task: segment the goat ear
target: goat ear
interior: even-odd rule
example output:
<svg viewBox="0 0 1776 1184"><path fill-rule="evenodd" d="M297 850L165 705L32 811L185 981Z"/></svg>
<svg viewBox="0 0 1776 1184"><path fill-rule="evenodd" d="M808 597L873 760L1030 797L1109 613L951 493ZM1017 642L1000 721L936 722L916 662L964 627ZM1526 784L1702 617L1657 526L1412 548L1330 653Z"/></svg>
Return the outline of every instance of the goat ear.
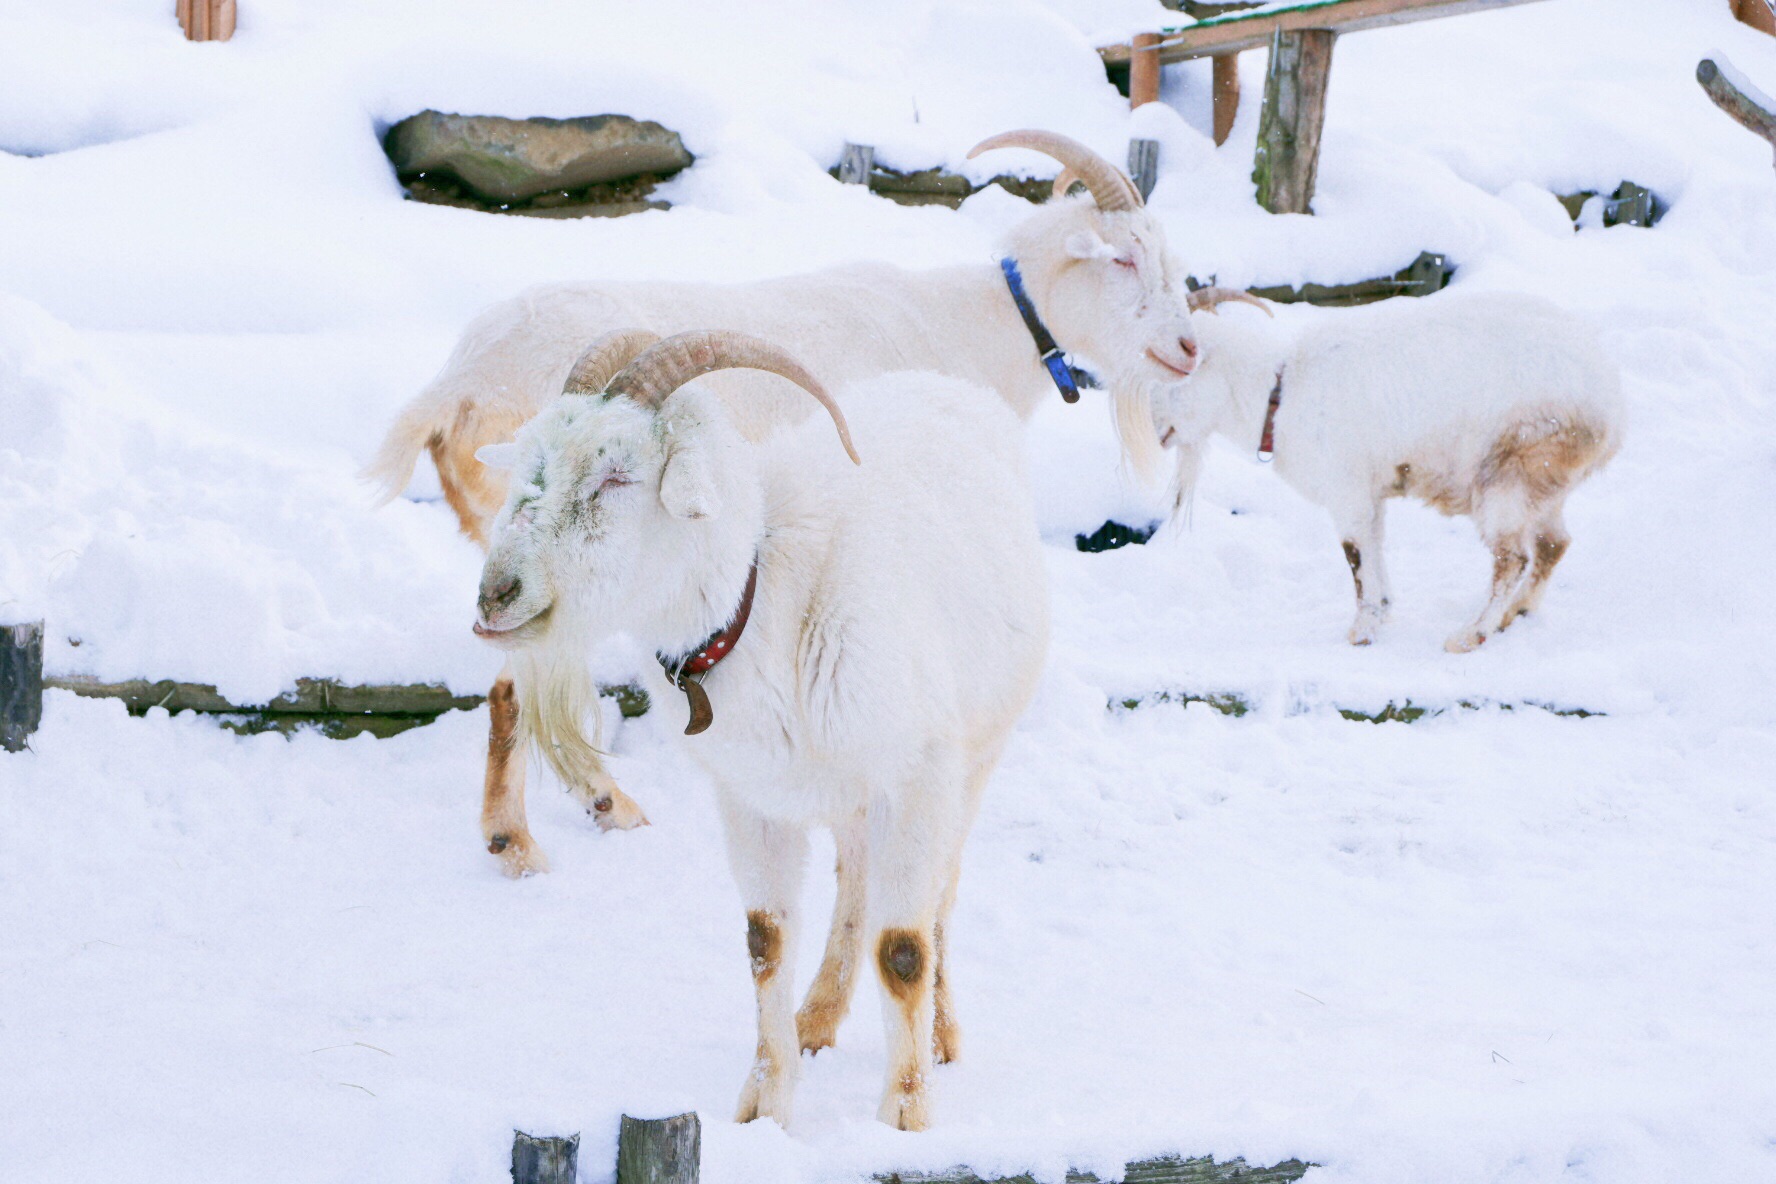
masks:
<svg viewBox="0 0 1776 1184"><path fill-rule="evenodd" d="M1099 235L1089 230L1077 230L1066 236L1063 246L1071 257L1082 260L1114 257L1117 251Z"/></svg>
<svg viewBox="0 0 1776 1184"><path fill-rule="evenodd" d="M483 445L475 453L476 459L489 468L502 471L508 471L515 468L519 458L517 445L512 442Z"/></svg>
<svg viewBox="0 0 1776 1184"><path fill-rule="evenodd" d="M660 499L665 509L677 519L701 519L715 517L721 509L721 500L716 486L711 458L704 448L695 443L679 443L669 454L660 480Z"/></svg>

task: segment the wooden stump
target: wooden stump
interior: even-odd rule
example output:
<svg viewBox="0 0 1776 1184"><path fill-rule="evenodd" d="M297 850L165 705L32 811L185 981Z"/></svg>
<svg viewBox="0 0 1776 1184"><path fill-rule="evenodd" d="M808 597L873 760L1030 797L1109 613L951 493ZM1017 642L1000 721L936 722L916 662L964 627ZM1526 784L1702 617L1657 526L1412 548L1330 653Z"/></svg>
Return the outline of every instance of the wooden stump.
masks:
<svg viewBox="0 0 1776 1184"><path fill-rule="evenodd" d="M540 1137L514 1130L511 1171L514 1184L575 1184L579 1135L564 1137Z"/></svg>
<svg viewBox="0 0 1776 1184"><path fill-rule="evenodd" d="M874 165L873 159L874 147L846 142L838 169L838 180L845 184L869 185Z"/></svg>
<svg viewBox="0 0 1776 1184"><path fill-rule="evenodd" d="M698 1184L700 1169L700 1120L695 1112L668 1118L644 1120L622 1115L619 1137L616 1184Z"/></svg>
<svg viewBox="0 0 1776 1184"><path fill-rule="evenodd" d="M43 685L42 664L43 622L0 626L0 747L9 752L21 752L41 722Z"/></svg>
<svg viewBox="0 0 1776 1184"><path fill-rule="evenodd" d="M1237 53L1213 55L1212 60L1213 138L1217 145L1224 144L1230 135L1236 120L1240 98L1240 85Z"/></svg>
<svg viewBox="0 0 1776 1184"><path fill-rule="evenodd" d="M1259 204L1272 213L1311 213L1333 44L1337 34L1324 28L1275 33L1272 39L1254 173Z"/></svg>
<svg viewBox="0 0 1776 1184"><path fill-rule="evenodd" d="M179 23L187 39L193 41L226 41L232 38L236 23L236 0L177 0L177 12Z"/></svg>

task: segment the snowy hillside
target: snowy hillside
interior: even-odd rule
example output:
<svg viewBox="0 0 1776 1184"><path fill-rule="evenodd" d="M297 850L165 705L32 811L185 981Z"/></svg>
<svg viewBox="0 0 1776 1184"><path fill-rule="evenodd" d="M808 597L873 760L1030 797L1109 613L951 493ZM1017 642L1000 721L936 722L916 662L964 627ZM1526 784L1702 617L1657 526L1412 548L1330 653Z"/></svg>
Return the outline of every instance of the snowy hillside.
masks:
<svg viewBox="0 0 1776 1184"><path fill-rule="evenodd" d="M953 945L968 1059L939 1073L934 1130L907 1136L870 1122L883 1045L868 984L835 1050L806 1063L794 1129L725 1123L754 1040L743 926L708 791L664 710L622 724L613 768L655 825L602 837L546 779L529 796L553 874L508 883L477 840L485 713L457 714L387 741L233 736L205 720L50 694L32 753L0 756L0 1180L250 1180L502 1180L511 1129L584 1131L583 1179L608 1179L618 1113L693 1106L705 1116L705 1179L840 1181L896 1166L1060 1173L1163 1152L1315 1161L1309 1184L1776 1179L1776 642L1776 180L1767 146L1721 115L1694 84L1696 60L1717 52L1776 90L1776 42L1732 21L1726 0L1558 0L1340 40L1313 218L1259 211L1250 178L1265 54L1242 57L1246 102L1227 145L1210 140L1207 62L1167 68L1162 102L1130 114L1093 47L1178 18L1147 0L592 5L553 0L245 0L233 42L188 44L159 0L86 0L0 10L0 620L47 619L51 673L211 682L237 702L261 702L306 676L486 689L499 659L468 632L480 562L423 470L405 500L377 509L353 475L477 310L536 281L582 278L749 279L871 258L915 267L981 261L1030 207L994 188L952 210L902 207L827 176L845 141L873 143L883 164L989 176L1006 161L962 159L975 141L1008 127L1053 127L1119 160L1133 134L1162 143L1154 208L1192 275L1230 285L1340 283L1393 272L1429 248L1457 264L1457 287L1538 292L1594 323L1625 374L1628 444L1568 505L1574 544L1541 613L1467 657L1439 643L1480 602L1489 561L1467 521L1393 503L1394 621L1373 648L1346 646L1350 579L1327 519L1232 445L1212 455L1189 528L1147 546L1083 555L1074 532L1156 517L1164 496L1122 475L1102 405L1044 406L1029 437L1053 590L1055 640L1042 690L992 785L967 857ZM678 129L698 162L659 190L674 208L616 219L514 219L405 201L379 144L391 123L424 108L518 116L626 113ZM1655 229L1574 224L1555 198L1627 180L1670 207ZM1237 693L1256 708L1240 718L1164 703L1108 708L1162 692ZM1374 727L1336 714L1406 704L1511 704ZM1056 167L1031 152L1005 158L1035 176ZM613 678L640 672L636 654L610 654Z"/></svg>

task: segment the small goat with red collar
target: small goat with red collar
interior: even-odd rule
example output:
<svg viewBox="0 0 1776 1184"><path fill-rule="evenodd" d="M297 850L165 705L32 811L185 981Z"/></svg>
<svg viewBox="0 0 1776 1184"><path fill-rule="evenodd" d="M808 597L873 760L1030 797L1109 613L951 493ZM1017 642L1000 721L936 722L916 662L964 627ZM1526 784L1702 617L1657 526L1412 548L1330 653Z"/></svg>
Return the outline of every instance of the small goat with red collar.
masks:
<svg viewBox="0 0 1776 1184"><path fill-rule="evenodd" d="M1206 439L1212 432L1254 450L1273 449L1275 474L1332 515L1355 584L1357 608L1348 639L1357 646L1372 643L1391 606L1382 543L1386 499L1410 495L1445 514L1470 516L1494 558L1490 594L1478 617L1448 637L1446 650L1468 652L1539 606L1552 572L1570 545L1562 510L1570 491L1610 460L1620 447L1625 416L1619 374L1589 325L1545 300L1521 294L1455 292L1300 315L1299 323L1273 326L1250 313L1198 318L1206 362L1190 380L1172 386L1153 402L1153 441L1176 450L1175 514L1190 498ZM1193 303L1204 311L1230 300L1261 304L1247 294L1215 289L1193 294Z"/></svg>
<svg viewBox="0 0 1776 1184"><path fill-rule="evenodd" d="M684 333L653 345L654 334L629 332L596 343L569 375L564 396L520 430L515 444L481 449L484 460L510 467L510 495L494 521L475 632L509 650L518 675L520 729L569 786L602 769L582 729L595 697L584 656L599 639L619 631L654 647L693 707L691 752L713 779L743 904L758 1005L758 1041L737 1117L789 1120L800 1051L830 1045L865 950L886 994L889 1064L879 1118L905 1130L927 1125L930 1068L960 1047L945 966L944 931L955 896L961 850L986 782L1039 677L1048 637L1045 574L1014 413L986 390L930 373L894 373L849 387L844 411L792 357L760 340L732 333ZM686 380L739 365L783 375L822 402L833 423L807 421L754 445L734 425L722 401ZM792 983L809 828L831 827L840 853L839 893L824 962L798 1018ZM869 464L856 464L846 414L854 418Z"/></svg>

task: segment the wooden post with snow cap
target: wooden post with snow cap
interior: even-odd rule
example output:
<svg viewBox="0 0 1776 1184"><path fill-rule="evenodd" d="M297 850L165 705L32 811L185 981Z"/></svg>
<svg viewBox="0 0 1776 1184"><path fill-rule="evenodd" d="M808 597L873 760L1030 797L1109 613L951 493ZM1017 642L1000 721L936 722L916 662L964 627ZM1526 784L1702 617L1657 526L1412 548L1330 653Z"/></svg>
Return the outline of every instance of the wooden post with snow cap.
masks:
<svg viewBox="0 0 1776 1184"><path fill-rule="evenodd" d="M41 722L43 685L42 658L43 622L0 625L0 749L10 752L21 752Z"/></svg>
<svg viewBox="0 0 1776 1184"><path fill-rule="evenodd" d="M838 170L838 180L842 183L868 186L874 166L874 148L870 145L863 145L845 142Z"/></svg>
<svg viewBox="0 0 1776 1184"><path fill-rule="evenodd" d="M179 23L187 39L193 41L226 41L231 39L236 26L236 0L177 0L176 10Z"/></svg>
<svg viewBox="0 0 1776 1184"><path fill-rule="evenodd" d="M640 1119L622 1115L619 1135L616 1184L698 1184L700 1172L700 1119L694 1111L662 1119Z"/></svg>
<svg viewBox="0 0 1776 1184"><path fill-rule="evenodd" d="M576 1184L579 1134L565 1137L534 1136L515 1130L511 1166L513 1184Z"/></svg>
<svg viewBox="0 0 1776 1184"><path fill-rule="evenodd" d="M1129 94L1131 110L1159 100L1161 82L1161 64L1158 48L1162 38L1158 33L1137 34L1132 41ZM1130 140L1128 150L1128 172L1144 200L1150 196L1157 179L1158 141L1136 138Z"/></svg>

